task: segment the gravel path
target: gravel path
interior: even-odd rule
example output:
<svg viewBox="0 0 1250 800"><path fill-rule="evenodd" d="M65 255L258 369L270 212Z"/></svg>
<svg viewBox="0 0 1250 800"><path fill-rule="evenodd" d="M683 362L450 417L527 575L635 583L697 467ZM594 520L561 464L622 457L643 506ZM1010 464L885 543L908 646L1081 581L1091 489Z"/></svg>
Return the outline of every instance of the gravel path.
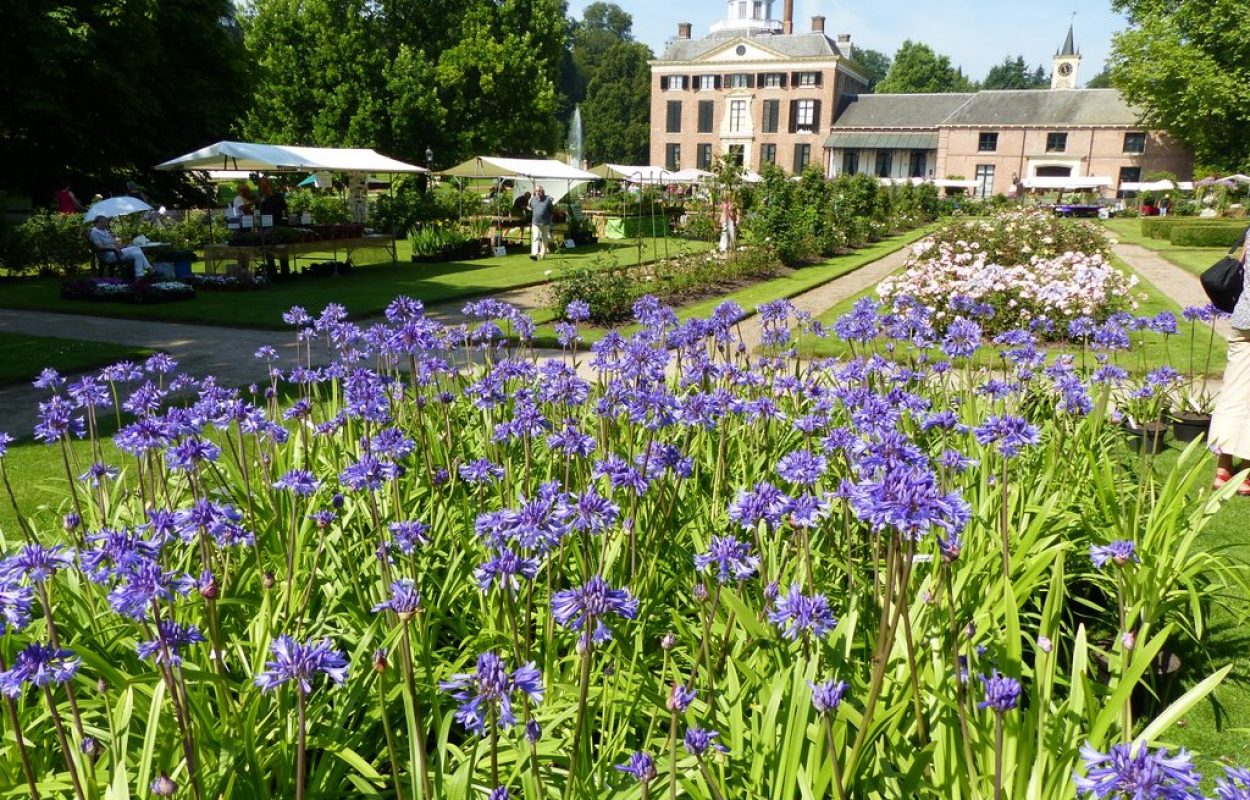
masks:
<svg viewBox="0 0 1250 800"><path fill-rule="evenodd" d="M1209 301L1197 276L1165 259L1153 250L1138 245L1119 243L1112 247L1113 253L1128 264L1141 276L1182 307L1207 305ZM1222 319L1215 322L1215 328L1218 335L1226 337L1232 332L1227 320Z"/></svg>
<svg viewBox="0 0 1250 800"><path fill-rule="evenodd" d="M868 264L852 272L794 297L790 299L797 310L815 315L822 314L846 298L851 297L874 285L903 266L910 252L910 245ZM760 344L762 333L762 322L757 314L742 322L740 326L743 338L749 348L754 349Z"/></svg>

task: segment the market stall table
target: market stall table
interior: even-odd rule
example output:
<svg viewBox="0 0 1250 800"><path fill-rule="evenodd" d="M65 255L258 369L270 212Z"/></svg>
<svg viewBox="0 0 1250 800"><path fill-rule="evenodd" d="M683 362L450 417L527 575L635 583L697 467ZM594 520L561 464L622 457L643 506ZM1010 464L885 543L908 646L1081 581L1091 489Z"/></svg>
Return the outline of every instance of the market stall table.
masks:
<svg viewBox="0 0 1250 800"><path fill-rule="evenodd" d="M313 253L332 253L336 261L341 250L349 261L356 250L384 248L394 261L396 257L394 236L387 234L368 234L360 237L251 245L236 245L222 244L208 245L205 249L205 272L211 274L217 273L221 263L234 263L242 270L248 270L251 259L263 259L268 255L279 259L288 258L293 261Z"/></svg>

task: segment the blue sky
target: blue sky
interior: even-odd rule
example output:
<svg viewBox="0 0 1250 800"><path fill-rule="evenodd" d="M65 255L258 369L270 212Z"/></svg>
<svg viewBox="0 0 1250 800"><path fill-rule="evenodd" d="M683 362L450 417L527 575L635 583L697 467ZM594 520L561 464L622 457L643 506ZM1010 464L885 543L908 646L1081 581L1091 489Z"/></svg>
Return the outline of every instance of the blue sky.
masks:
<svg viewBox="0 0 1250 800"><path fill-rule="evenodd" d="M892 56L902 42L908 38L929 44L976 80L983 79L989 68L1007 56L1021 54L1031 66L1042 62L1049 70L1051 58L1064 39L1070 14L1077 10L1075 25L1077 45L1083 55L1080 78L1087 81L1103 67L1113 33L1127 27L1124 18L1111 10L1109 0L1070 0L1066 3L1013 0L874 0L854 3L830 0L795 0L795 29L808 31L812 15L825 15L827 33L850 33L858 46L879 50ZM692 22L696 38L706 34L711 23L725 16L725 0L614 0L633 17L635 37L659 54L680 21ZM594 0L569 0L570 15L579 17L582 9ZM781 18L783 0L775 0L774 17Z"/></svg>

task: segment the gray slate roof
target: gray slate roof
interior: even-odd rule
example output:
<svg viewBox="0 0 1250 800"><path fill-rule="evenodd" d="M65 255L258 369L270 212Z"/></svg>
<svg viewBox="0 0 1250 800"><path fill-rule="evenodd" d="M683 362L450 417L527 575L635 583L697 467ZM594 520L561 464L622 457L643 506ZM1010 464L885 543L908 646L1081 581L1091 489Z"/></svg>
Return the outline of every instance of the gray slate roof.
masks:
<svg viewBox="0 0 1250 800"><path fill-rule="evenodd" d="M892 94L851 96L833 129L936 129L940 127L982 127L1016 125L1034 127L1068 127L1091 126L1132 127L1140 125L1141 113L1124 101L1116 89L1082 89L1078 90L988 90L975 93L929 94Z"/></svg>
<svg viewBox="0 0 1250 800"><path fill-rule="evenodd" d="M742 38L791 58L828 57L841 55L834 41L824 33L778 34L759 32L753 34L741 29L727 29L714 32L700 39L675 39L670 41L659 61L693 61L735 39Z"/></svg>
<svg viewBox="0 0 1250 800"><path fill-rule="evenodd" d="M840 113L835 128L921 128L936 129L960 107L975 96L970 93L950 93L946 94L906 94L860 95L851 97L849 105Z"/></svg>
<svg viewBox="0 0 1250 800"><path fill-rule="evenodd" d="M1140 124L1141 112L1128 105L1116 89L1084 89L1080 90L1000 90L979 92L944 121L943 126L1025 125L1032 126L1110 126L1131 127Z"/></svg>

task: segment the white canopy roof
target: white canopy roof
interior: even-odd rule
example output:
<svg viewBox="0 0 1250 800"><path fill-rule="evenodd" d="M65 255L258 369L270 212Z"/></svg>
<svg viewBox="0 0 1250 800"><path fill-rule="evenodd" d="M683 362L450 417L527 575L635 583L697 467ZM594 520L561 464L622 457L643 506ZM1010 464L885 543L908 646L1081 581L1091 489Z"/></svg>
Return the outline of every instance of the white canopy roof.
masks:
<svg viewBox="0 0 1250 800"><path fill-rule="evenodd" d="M588 182L600 179L598 175L555 160L545 159L524 159L488 156L478 156L467 160L456 166L438 173L443 176L471 178L508 178L514 180L513 191L514 198L525 192L532 192L535 186L541 185L554 202L558 202L573 189Z"/></svg>
<svg viewBox="0 0 1250 800"><path fill-rule="evenodd" d="M1023 184L1026 188L1037 189L1081 190L1102 188L1113 185L1112 179L1108 177L1092 176L1084 177L1060 176L1048 177L1031 177L1023 180Z"/></svg>
<svg viewBox="0 0 1250 800"><path fill-rule="evenodd" d="M605 179L624 180L636 183L662 184L670 182L673 173L655 165L637 166L631 166L605 163L589 169L591 173Z"/></svg>
<svg viewBox="0 0 1250 800"><path fill-rule="evenodd" d="M670 177L670 182L677 183L695 183L707 178L713 177L713 173L695 168L686 168L675 172L669 173Z"/></svg>
<svg viewBox="0 0 1250 800"><path fill-rule="evenodd" d="M972 179L947 179L935 179L933 182L934 185L941 188L966 188L973 189L979 187L979 181Z"/></svg>
<svg viewBox="0 0 1250 800"><path fill-rule="evenodd" d="M1119 185L1119 189L1123 191L1169 191L1178 189L1185 191L1193 189L1193 182L1174 182L1165 179L1163 180L1148 182L1124 182Z"/></svg>
<svg viewBox="0 0 1250 800"><path fill-rule="evenodd" d="M405 163L382 155L371 149L345 148L323 148L223 141L157 165L158 170L314 171L394 173L418 173L429 172L425 168Z"/></svg>

